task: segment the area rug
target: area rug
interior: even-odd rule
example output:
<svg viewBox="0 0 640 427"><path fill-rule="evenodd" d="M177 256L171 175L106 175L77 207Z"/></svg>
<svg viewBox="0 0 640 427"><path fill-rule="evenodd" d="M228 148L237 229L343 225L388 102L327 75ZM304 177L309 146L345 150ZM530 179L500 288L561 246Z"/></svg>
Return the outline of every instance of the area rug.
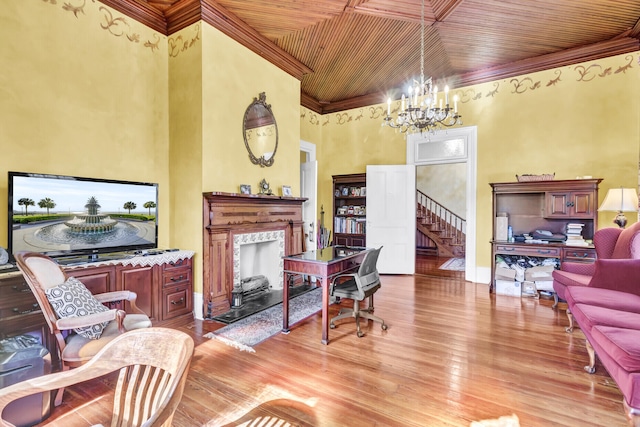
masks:
<svg viewBox="0 0 640 427"><path fill-rule="evenodd" d="M465 271L465 258L452 258L443 263L439 268L439 269L446 270L461 271Z"/></svg>
<svg viewBox="0 0 640 427"><path fill-rule="evenodd" d="M274 306L217 330L204 335L204 337L218 340L242 351L255 352L253 346L280 332L283 324L282 309L282 302ZM318 288L293 298L289 302L289 325L293 324L319 311L322 306L322 289Z"/></svg>

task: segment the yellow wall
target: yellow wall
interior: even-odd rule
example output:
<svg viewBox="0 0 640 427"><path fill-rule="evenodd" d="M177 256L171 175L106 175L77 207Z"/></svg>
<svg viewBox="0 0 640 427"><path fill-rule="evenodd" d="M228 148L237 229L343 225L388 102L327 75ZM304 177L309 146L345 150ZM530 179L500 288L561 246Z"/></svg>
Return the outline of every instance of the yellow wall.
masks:
<svg viewBox="0 0 640 427"><path fill-rule="evenodd" d="M443 164L418 166L416 169L416 188L455 214L466 220L466 207L467 167L466 163L449 163Z"/></svg>
<svg viewBox="0 0 640 427"><path fill-rule="evenodd" d="M203 24L202 50L203 64L203 92L202 173L203 191L239 192L239 184L250 184L254 193L258 192L258 184L263 178L269 183L275 194L280 194L281 185L290 185L294 195L299 195L299 164L300 130L299 108L300 98L300 82L264 59L249 51L208 24ZM270 104L277 123L279 139L273 167L263 167L251 163L243 140L242 123L245 111L261 91L266 93L266 102Z"/></svg>
<svg viewBox="0 0 640 427"><path fill-rule="evenodd" d="M202 72L201 23L197 23L174 34L168 39L169 51L169 83L170 137L169 163L170 169L172 219L171 224L171 246L196 251L193 261L194 269L194 284L201 292L202 272L202 169L203 165L202 144L203 113Z"/></svg>
<svg viewBox="0 0 640 427"><path fill-rule="evenodd" d="M71 10L63 10L63 2L56 3L11 0L3 2L0 14L0 118L0 224L7 224L7 170L154 182L160 183L158 207L160 246L169 246L170 206L169 197L167 51L166 37L128 18L105 30L102 26L112 18L123 16L99 3L88 2L75 13ZM0 227L0 246L7 247L6 225Z"/></svg>
<svg viewBox="0 0 640 427"><path fill-rule="evenodd" d="M465 124L478 126L477 200L477 262L479 266L490 267L491 211L491 193L489 183L515 180L515 174L532 173L556 173L556 179L568 179L586 175L603 178L600 194L600 203L609 187L636 187L638 182L640 97L638 54L634 53L465 88L453 90L451 96L456 93L462 98L459 107ZM331 206L331 174L364 172L367 164L405 164L405 136L380 125L387 105L381 104L320 117L314 124L306 118L302 118L302 134L312 135L321 128L321 147L318 151L319 169L319 205ZM612 214L603 212L599 217L599 227L611 226Z"/></svg>
<svg viewBox="0 0 640 427"><path fill-rule="evenodd" d="M194 288L202 292L202 191L238 192L239 184L251 184L255 193L260 179L266 179L278 195L282 185L291 185L294 195L299 194L300 82L205 23L199 22L167 38L99 3L88 2L76 11L63 9L63 4L9 0L0 11L0 61L11 66L0 67L0 111L3 121L0 131L0 146L6 155L0 156L0 206L7 206L7 171L12 170L155 182L160 183L159 208L159 246L196 250ZM242 135L242 119L246 108L260 92L265 92L278 123L279 143L273 167L263 168L250 162ZM0 227L0 246L7 246L7 227ZM0 223L7 224L6 210L0 209Z"/></svg>
<svg viewBox="0 0 640 427"><path fill-rule="evenodd" d="M171 137L170 163L171 170L173 220L171 224L172 244L177 247L192 249L198 252L194 260L194 290L202 293L202 260L200 256L202 249L202 193L214 191L238 193L240 184L251 184L253 194L258 192L258 184L263 178L269 183L275 194L280 194L281 185L290 185L294 195L299 195L299 143L300 125L299 112L300 82L257 55L249 51L208 24L200 22L173 35L169 38ZM245 111L261 91L266 93L266 103L271 105L278 127L278 145L273 166L264 168L251 163L243 140L242 123ZM186 43L187 49L171 49L175 45L181 47Z"/></svg>

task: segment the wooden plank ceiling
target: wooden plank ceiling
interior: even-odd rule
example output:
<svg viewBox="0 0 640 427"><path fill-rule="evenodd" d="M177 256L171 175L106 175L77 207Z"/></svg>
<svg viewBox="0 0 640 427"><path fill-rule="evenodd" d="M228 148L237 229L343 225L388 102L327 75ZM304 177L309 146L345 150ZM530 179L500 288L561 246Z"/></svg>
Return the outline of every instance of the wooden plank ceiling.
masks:
<svg viewBox="0 0 640 427"><path fill-rule="evenodd" d="M420 44L421 0L99 0L104 3L168 36L200 19L207 22L301 80L301 104L316 112L327 113L384 102L389 97L398 97L409 82L420 75ZM479 83L639 50L640 46L640 0L425 0L425 77L432 76L437 84L455 87Z"/></svg>

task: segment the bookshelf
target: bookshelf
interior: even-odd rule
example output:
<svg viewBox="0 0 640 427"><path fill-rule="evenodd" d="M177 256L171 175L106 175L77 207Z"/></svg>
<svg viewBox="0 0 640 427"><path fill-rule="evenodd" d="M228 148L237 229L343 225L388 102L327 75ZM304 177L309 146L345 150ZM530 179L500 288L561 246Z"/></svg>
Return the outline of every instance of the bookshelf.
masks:
<svg viewBox="0 0 640 427"><path fill-rule="evenodd" d="M366 247L366 173L361 174L333 175L333 245L357 246Z"/></svg>

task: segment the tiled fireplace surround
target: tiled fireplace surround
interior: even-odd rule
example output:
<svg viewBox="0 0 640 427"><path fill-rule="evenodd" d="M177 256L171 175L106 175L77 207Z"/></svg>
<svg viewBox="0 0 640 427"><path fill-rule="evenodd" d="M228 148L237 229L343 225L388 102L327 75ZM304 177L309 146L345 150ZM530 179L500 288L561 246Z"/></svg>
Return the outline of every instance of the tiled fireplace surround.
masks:
<svg viewBox="0 0 640 427"><path fill-rule="evenodd" d="M271 288L281 289L283 283L282 256L302 251L303 234L302 205L306 199L302 198L259 195L246 195L215 192L203 194L203 317L219 315L229 310L231 306L234 283L238 284L247 275L256 274L252 264L268 263L269 267L264 267L261 273L268 276ZM245 257L264 252L256 262L244 259ZM246 251L253 254L246 255L241 252ZM259 248L264 245L271 248Z"/></svg>
<svg viewBox="0 0 640 427"><path fill-rule="evenodd" d="M277 230L275 231L263 231L234 235L233 242L233 291L242 290L241 281L245 279L259 275L264 275L268 280L270 289L282 289L284 277L283 268L283 260L285 243L284 234L284 230Z"/></svg>

